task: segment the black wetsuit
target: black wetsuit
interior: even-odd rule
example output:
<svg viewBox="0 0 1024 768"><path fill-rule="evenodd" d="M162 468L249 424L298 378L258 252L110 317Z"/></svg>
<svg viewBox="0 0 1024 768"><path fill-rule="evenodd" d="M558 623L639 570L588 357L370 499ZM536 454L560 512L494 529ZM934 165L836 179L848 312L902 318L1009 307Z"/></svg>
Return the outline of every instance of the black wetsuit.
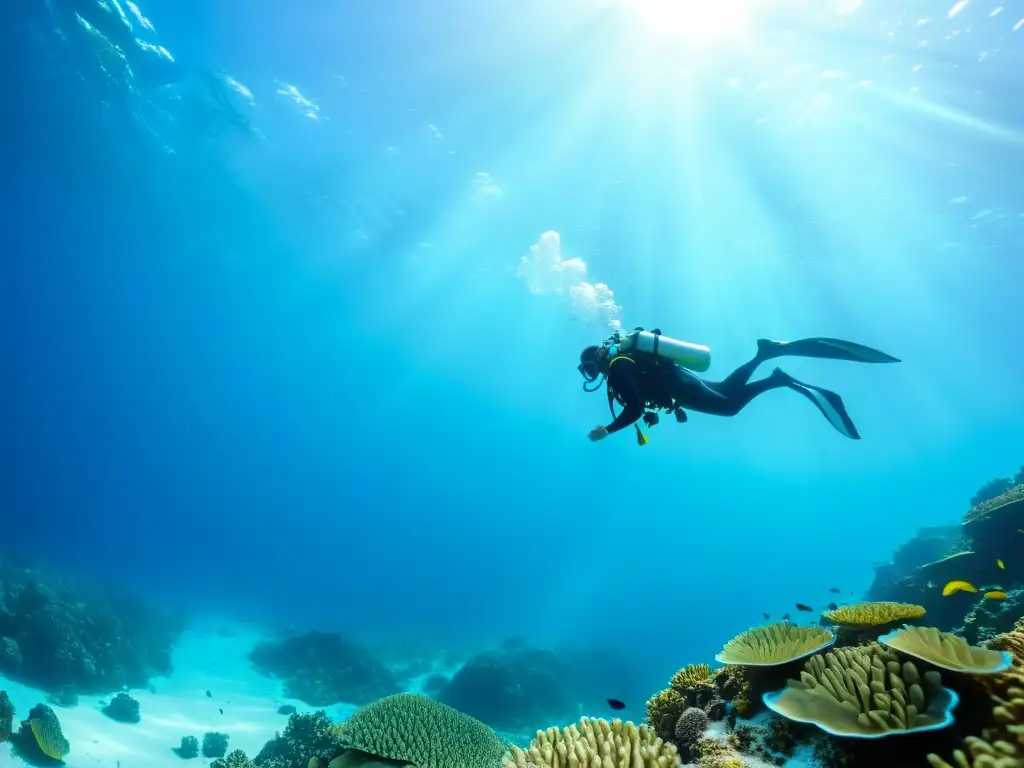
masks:
<svg viewBox="0 0 1024 768"><path fill-rule="evenodd" d="M765 359L757 356L737 369L722 382L709 382L675 364L665 361L649 362L642 357L636 360L623 354L614 359L607 373L607 384L623 403L623 410L606 428L610 434L631 425L643 416L646 403L653 402L664 408L678 408L721 416L735 416L753 399L764 392L792 384L792 378L778 370L766 378L753 382L749 381L754 371Z"/></svg>

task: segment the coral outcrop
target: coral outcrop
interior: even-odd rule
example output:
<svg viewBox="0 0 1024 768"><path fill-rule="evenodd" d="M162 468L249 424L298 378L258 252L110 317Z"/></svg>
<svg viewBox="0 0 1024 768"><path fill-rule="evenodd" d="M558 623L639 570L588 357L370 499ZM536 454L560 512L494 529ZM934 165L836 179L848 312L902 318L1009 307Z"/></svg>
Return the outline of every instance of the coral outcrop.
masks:
<svg viewBox="0 0 1024 768"><path fill-rule="evenodd" d="M159 614L138 601L120 594L104 590L89 590L63 583L57 576L0 562L0 673L48 692L68 691L85 694L109 693L127 687L144 687L152 675L165 675L171 673L171 650L181 631L181 620Z"/></svg>
<svg viewBox="0 0 1024 768"><path fill-rule="evenodd" d="M11 737L11 741L17 752L31 765L45 758L61 762L70 753L71 747L64 735L58 718L54 711L45 704L38 704L29 711L28 719L22 721L18 732Z"/></svg>
<svg viewBox="0 0 1024 768"><path fill-rule="evenodd" d="M388 669L368 651L336 633L312 632L298 637L260 642L250 653L249 658L258 670L284 680L285 694L313 706L327 706L342 702L361 705L400 691L400 685Z"/></svg>
<svg viewBox="0 0 1024 768"><path fill-rule="evenodd" d="M129 694L122 692L114 696L111 700L102 710L105 715L113 720L124 723L136 723L140 722L140 706L137 700L133 699Z"/></svg>
<svg viewBox="0 0 1024 768"><path fill-rule="evenodd" d="M305 766L314 757L326 764L339 749L337 740L334 736L332 722L323 710L312 713L291 715L283 732L265 744L253 761L261 768L293 768L293 766Z"/></svg>
<svg viewBox="0 0 1024 768"><path fill-rule="evenodd" d="M550 723L576 720L579 714L576 698L566 684L569 674L566 667L553 652L538 649L518 648L511 651L486 652L471 657L435 695L438 700L495 728L512 732L533 731Z"/></svg>

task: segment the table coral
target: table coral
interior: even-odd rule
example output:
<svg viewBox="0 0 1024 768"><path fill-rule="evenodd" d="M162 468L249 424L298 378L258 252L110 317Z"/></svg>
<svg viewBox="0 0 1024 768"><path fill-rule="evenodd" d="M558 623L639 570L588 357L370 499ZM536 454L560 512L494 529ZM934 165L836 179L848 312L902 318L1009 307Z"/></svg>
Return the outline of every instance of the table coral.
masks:
<svg viewBox="0 0 1024 768"><path fill-rule="evenodd" d="M786 621L750 628L730 640L715 657L721 664L751 666L775 666L786 664L822 650L834 642L834 634L825 628L809 626L802 627Z"/></svg>
<svg viewBox="0 0 1024 768"><path fill-rule="evenodd" d="M944 669L970 674L993 674L1004 671L1012 665L1013 657L1009 652L971 646L961 637L929 627L905 627L878 639L880 643L895 650L928 662Z"/></svg>

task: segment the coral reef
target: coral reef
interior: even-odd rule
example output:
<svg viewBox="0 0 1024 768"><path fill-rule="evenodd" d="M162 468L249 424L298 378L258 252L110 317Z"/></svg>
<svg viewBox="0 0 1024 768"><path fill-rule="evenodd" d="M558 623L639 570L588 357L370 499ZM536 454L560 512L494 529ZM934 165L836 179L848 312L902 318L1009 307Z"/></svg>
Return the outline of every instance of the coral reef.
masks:
<svg viewBox="0 0 1024 768"><path fill-rule="evenodd" d="M253 762L261 768L290 768L307 764L312 757L324 758L326 760L338 750L338 743L333 733L331 721L323 710L308 714L292 714L283 732L265 744Z"/></svg>
<svg viewBox="0 0 1024 768"><path fill-rule="evenodd" d="M6 691L0 690L0 742L5 742L10 738L13 732L13 722L15 711L14 707L7 694Z"/></svg>
<svg viewBox="0 0 1024 768"><path fill-rule="evenodd" d="M832 632L820 627L801 627L786 621L750 628L729 641L715 658L722 664L750 666L776 666L789 663L817 652L833 643L835 638Z"/></svg>
<svg viewBox="0 0 1024 768"><path fill-rule="evenodd" d="M984 505L992 503L1012 489L1015 484L1014 479L1007 477L990 479L971 497L970 502L971 510L966 514L968 518L979 514L983 514L985 510Z"/></svg>
<svg viewBox="0 0 1024 768"><path fill-rule="evenodd" d="M915 620L925 615L926 611L924 607L916 604L884 601L880 602L862 602L843 606L822 612L821 620L836 625L836 643L840 646L861 645L873 643L881 635L906 622Z"/></svg>
<svg viewBox="0 0 1024 768"><path fill-rule="evenodd" d="M980 498L977 494L971 501L971 507L964 517L964 524L973 522L988 515L992 512L1024 498L1024 484L1012 485L1008 479L1005 488L998 495L990 496L975 504L975 499ZM993 489L997 487L993 485Z"/></svg>
<svg viewBox="0 0 1024 768"><path fill-rule="evenodd" d="M255 764L248 758L244 751L240 750L234 750L225 757L214 760L211 764L209 768L256 768Z"/></svg>
<svg viewBox="0 0 1024 768"><path fill-rule="evenodd" d="M4 675L49 692L65 689L84 694L109 693L127 687L144 687L152 675L171 673L171 650L180 633L180 620L157 614L136 600L112 592L69 587L56 577L0 562L0 670Z"/></svg>
<svg viewBox="0 0 1024 768"><path fill-rule="evenodd" d="M608 721L583 717L578 723L561 729L552 728L540 732L525 750L513 746L510 753L501 761L502 768L562 768L569 765L590 766L598 765L602 768L672 768L680 763L675 745L665 742L646 726L618 720ZM490 763L477 763L482 768Z"/></svg>
<svg viewBox="0 0 1024 768"><path fill-rule="evenodd" d="M576 699L566 687L567 669L553 652L535 649L521 649L507 652L486 652L472 657L435 696L438 700L482 721L493 728L514 732L535 730L553 722L572 721L579 715Z"/></svg>
<svg viewBox="0 0 1024 768"><path fill-rule="evenodd" d="M200 745L198 740L194 735L182 736L179 747L172 748L173 750L181 759L190 759L198 757L200 752Z"/></svg>
<svg viewBox="0 0 1024 768"><path fill-rule="evenodd" d="M672 688L668 688L657 693L646 702L646 722L655 732L659 737L666 741L670 741L674 738L675 724L689 704L683 694Z"/></svg>
<svg viewBox="0 0 1024 768"><path fill-rule="evenodd" d="M300 700L312 706L327 706L342 702L360 705L400 691L399 684L390 671L369 652L335 633L312 632L301 636L278 641L264 641L257 645L248 657L260 671L284 680L286 696Z"/></svg>
<svg viewBox="0 0 1024 768"><path fill-rule="evenodd" d="M112 699L102 710L105 715L113 720L124 723L138 723L140 720L140 706L138 702L125 692L116 694Z"/></svg>
<svg viewBox="0 0 1024 768"><path fill-rule="evenodd" d="M970 646L963 638L928 627L906 627L879 638L881 644L905 654L910 655L944 669L973 674L991 674L1003 671L1011 666L1014 657L1008 652Z"/></svg>
<svg viewBox="0 0 1024 768"><path fill-rule="evenodd" d="M418 694L403 693L390 696L362 707L349 718L332 729L331 735L340 747L383 758L437 768L461 768L466 765L482 768L497 768L506 750L506 744L485 724L430 697Z"/></svg>
<svg viewBox="0 0 1024 768"><path fill-rule="evenodd" d="M1007 589L1007 599L1000 601L978 599L970 610L963 617L963 624L954 631L972 643L982 643L1011 630L1017 618L1024 613L1024 589Z"/></svg>
<svg viewBox="0 0 1024 768"><path fill-rule="evenodd" d="M204 734L202 742L202 755L207 758L217 758L222 757L226 754L229 740L229 735L217 732L208 732Z"/></svg>
<svg viewBox="0 0 1024 768"><path fill-rule="evenodd" d="M677 690L682 691L709 684L711 680L711 670L708 664L692 664L678 670L672 677L670 681L670 687Z"/></svg>
<svg viewBox="0 0 1024 768"><path fill-rule="evenodd" d="M764 702L771 710L791 720L814 724L832 735L865 738L875 738L902 732L930 730L947 727L953 722L952 713L958 702L957 694L942 686L939 672L929 671L922 677L913 663L907 661L901 665L893 653L877 645L855 648L837 649L822 656L813 656L805 665L799 681L790 680L782 691L764 695Z"/></svg>

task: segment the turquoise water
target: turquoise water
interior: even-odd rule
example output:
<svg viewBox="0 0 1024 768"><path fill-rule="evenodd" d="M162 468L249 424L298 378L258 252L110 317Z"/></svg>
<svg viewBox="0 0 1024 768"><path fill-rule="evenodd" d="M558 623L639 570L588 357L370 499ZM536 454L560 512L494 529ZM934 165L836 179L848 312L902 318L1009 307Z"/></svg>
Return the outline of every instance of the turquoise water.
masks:
<svg viewBox="0 0 1024 768"><path fill-rule="evenodd" d="M124 586L162 608L285 631L338 631L369 645L403 644L466 655L518 636L533 645L630 659L602 684L639 721L644 699L684 663L707 662L736 632L805 603L815 608L863 596L878 564L922 526L957 524L982 483L1020 467L1022 223L1019 9L990 2L743 3L726 10L650 1L325 3L154 2L117 9L87 0L34 0L16 5L4 34L13 72L4 126L2 239L3 543L10 556L77 582ZM792 390L769 391L732 419L692 413L686 425L665 416L638 448L632 428L593 444L588 431L609 421L604 394L581 392L579 350L636 325L711 347L713 380L753 356L758 338L839 337L880 349L903 361L889 366L791 357L775 362L800 380L840 393L863 439L847 440Z"/></svg>

